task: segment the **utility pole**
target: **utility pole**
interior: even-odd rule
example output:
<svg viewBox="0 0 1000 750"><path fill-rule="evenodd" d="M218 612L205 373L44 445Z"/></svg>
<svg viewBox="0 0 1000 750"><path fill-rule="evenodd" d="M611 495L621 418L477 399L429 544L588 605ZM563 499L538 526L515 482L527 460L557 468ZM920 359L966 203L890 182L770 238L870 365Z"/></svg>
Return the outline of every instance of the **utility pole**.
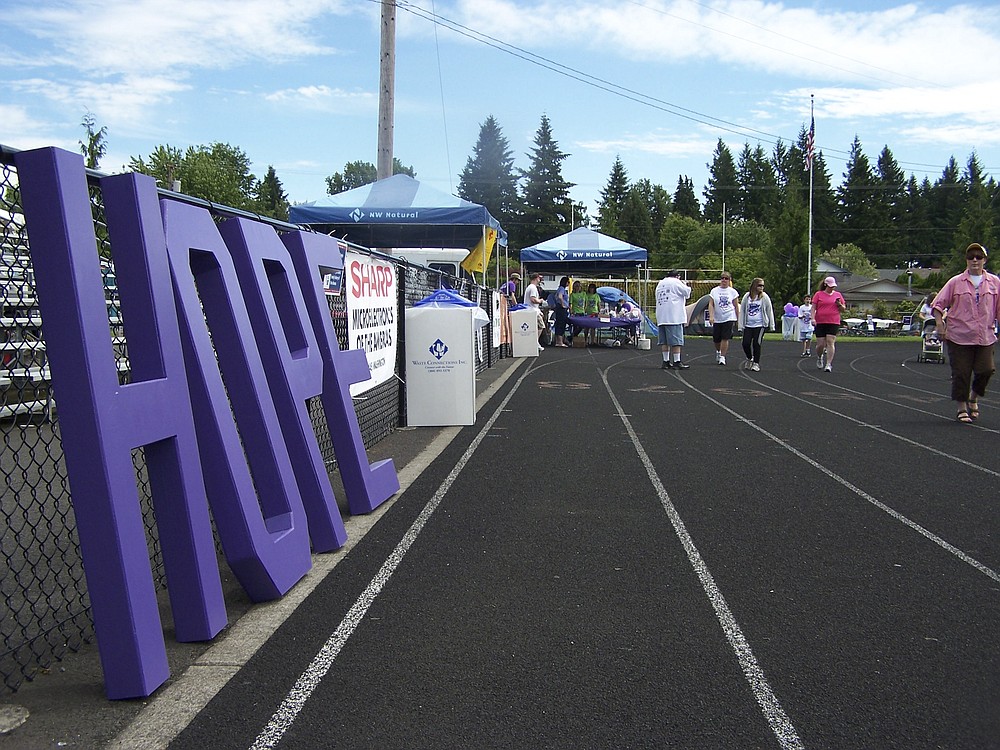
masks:
<svg viewBox="0 0 1000 750"><path fill-rule="evenodd" d="M378 181L393 175L394 92L396 0L382 0L381 17L380 76L379 112L376 175Z"/></svg>
<svg viewBox="0 0 1000 750"><path fill-rule="evenodd" d="M723 201L722 208L722 270L725 271L726 236L726 205Z"/></svg>

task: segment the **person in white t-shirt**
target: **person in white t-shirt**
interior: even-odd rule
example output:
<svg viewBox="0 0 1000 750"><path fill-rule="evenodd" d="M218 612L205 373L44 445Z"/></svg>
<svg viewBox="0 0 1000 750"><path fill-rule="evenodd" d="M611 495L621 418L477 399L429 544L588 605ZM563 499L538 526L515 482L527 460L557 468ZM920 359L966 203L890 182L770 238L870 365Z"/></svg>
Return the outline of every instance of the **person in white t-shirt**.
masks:
<svg viewBox="0 0 1000 750"><path fill-rule="evenodd" d="M755 372L760 371L760 363L761 346L765 331L775 329L775 322L772 302L764 290L766 285L761 277L753 278L750 289L744 296L740 305L739 327L743 332L742 346L746 357L745 368Z"/></svg>
<svg viewBox="0 0 1000 750"><path fill-rule="evenodd" d="M720 278L720 284L710 291L708 307L709 313L709 320L712 327L713 341L715 346L717 364L726 365L726 357L739 312L738 292L731 285L731 275L724 271Z"/></svg>
<svg viewBox="0 0 1000 750"><path fill-rule="evenodd" d="M684 343L683 329L687 322L686 303L691 294L691 288L678 278L679 272L671 269L658 284L655 291L658 332L658 342L661 348L662 360L661 369L686 369L690 366L683 362L681 355Z"/></svg>
<svg viewBox="0 0 1000 750"><path fill-rule="evenodd" d="M541 277L539 273L534 273L529 276L529 285L526 287L524 297L524 304L529 307L533 308L536 312L539 337L538 349L542 352L543 348L541 342L541 338L547 327L546 314L543 309L545 302L541 295L539 285Z"/></svg>
<svg viewBox="0 0 1000 750"><path fill-rule="evenodd" d="M799 337L803 347L802 351L800 356L804 358L811 356L811 343L814 331L814 325L812 319L812 308L808 295L803 303L798 310L799 328Z"/></svg>

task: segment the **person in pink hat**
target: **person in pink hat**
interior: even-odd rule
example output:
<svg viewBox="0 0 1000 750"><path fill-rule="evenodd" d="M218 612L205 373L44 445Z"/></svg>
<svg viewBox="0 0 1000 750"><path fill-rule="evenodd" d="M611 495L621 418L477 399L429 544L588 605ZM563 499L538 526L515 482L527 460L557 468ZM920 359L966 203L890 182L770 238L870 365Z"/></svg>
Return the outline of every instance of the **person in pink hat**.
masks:
<svg viewBox="0 0 1000 750"><path fill-rule="evenodd" d="M819 289L812 298L813 316L815 328L817 367L827 372L832 372L832 365L835 355L835 342L841 323L841 313L846 310L846 303L841 293L836 289L837 281L835 277L828 275L820 285Z"/></svg>

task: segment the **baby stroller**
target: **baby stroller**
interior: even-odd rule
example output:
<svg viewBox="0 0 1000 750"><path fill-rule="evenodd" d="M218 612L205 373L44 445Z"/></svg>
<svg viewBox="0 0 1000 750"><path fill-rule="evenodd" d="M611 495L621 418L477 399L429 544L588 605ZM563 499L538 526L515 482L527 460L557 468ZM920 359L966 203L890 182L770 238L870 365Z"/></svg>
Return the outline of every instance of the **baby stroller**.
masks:
<svg viewBox="0 0 1000 750"><path fill-rule="evenodd" d="M940 363L944 362L943 343L937 336L936 323L934 319L929 318L924 321L921 336L922 346L917 358L917 362L931 362Z"/></svg>

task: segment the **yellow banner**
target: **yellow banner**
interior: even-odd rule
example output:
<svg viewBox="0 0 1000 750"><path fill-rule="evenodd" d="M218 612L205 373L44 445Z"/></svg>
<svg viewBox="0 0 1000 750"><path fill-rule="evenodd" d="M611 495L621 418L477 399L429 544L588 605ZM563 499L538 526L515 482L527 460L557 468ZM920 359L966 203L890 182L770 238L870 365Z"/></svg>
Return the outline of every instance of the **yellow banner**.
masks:
<svg viewBox="0 0 1000 750"><path fill-rule="evenodd" d="M487 228L485 234L485 242L481 239L461 264L462 268L471 273L484 273L489 261L496 243L496 231L491 228Z"/></svg>

